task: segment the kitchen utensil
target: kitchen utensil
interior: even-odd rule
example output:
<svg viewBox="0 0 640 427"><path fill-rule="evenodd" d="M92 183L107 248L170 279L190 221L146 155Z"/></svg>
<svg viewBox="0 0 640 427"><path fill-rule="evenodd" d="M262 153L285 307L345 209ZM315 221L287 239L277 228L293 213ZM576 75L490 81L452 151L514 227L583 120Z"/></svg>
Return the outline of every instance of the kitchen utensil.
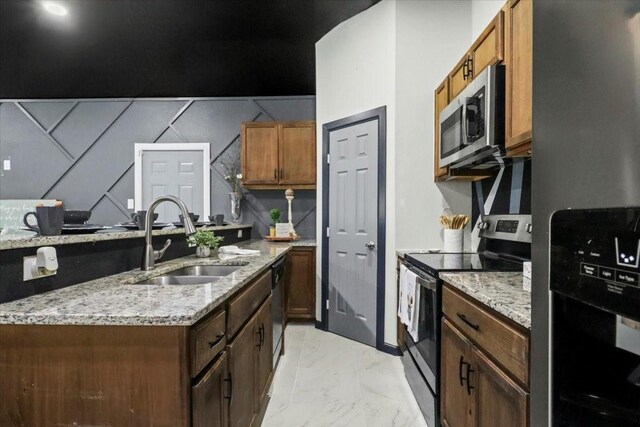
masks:
<svg viewBox="0 0 640 427"><path fill-rule="evenodd" d="M42 236L51 236L60 235L62 229L64 214L64 210L61 204L59 205L51 207L43 206L36 206L36 211L25 214L23 218L23 222L28 229L35 231ZM37 226L34 226L28 223L27 218L32 215L37 219Z"/></svg>
<svg viewBox="0 0 640 427"><path fill-rule="evenodd" d="M224 215L222 214L216 214L216 215L208 217L210 222L214 224L216 226L223 226L224 224Z"/></svg>

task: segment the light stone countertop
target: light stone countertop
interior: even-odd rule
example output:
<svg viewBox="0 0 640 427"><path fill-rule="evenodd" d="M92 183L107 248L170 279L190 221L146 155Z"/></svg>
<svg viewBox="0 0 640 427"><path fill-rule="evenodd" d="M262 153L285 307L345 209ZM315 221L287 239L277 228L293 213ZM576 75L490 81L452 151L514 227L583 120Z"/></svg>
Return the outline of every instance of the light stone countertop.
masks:
<svg viewBox="0 0 640 427"><path fill-rule="evenodd" d="M447 283L524 327L531 330L531 294L523 289L523 275L519 272L461 272L457 273L440 273L439 277Z"/></svg>
<svg viewBox="0 0 640 427"><path fill-rule="evenodd" d="M294 246L315 246L315 240L302 240L293 243L270 243L263 240L254 240L236 244L243 248L260 250L261 254L257 256L241 257L222 263L217 257L203 258L189 256L158 263L155 269L149 272L137 270L117 274L18 300L0 304L0 324L79 325L137 325L190 326L220 305L233 294L265 270ZM186 266L211 264L224 265L243 265L240 269L212 284L194 285L139 285L135 283L151 277L155 277Z"/></svg>
<svg viewBox="0 0 640 427"><path fill-rule="evenodd" d="M23 237L8 238L3 235L0 239L0 251L10 249L33 247L50 246L101 241L137 238L145 238L145 230L119 231L123 229L115 227L113 232L104 232L104 231L88 234L74 234L54 236L45 236ZM207 226L206 230L219 231L249 228L253 226L246 224L230 224L225 226ZM153 230L153 236L157 236L177 234L184 234L184 228L181 227L177 228L169 228Z"/></svg>

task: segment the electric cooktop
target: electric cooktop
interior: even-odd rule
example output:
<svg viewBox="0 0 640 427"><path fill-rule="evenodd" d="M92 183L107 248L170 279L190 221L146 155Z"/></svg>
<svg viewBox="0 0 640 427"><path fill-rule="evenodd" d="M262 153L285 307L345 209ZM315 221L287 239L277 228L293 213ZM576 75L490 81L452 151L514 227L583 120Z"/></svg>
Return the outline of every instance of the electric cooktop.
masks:
<svg viewBox="0 0 640 427"><path fill-rule="evenodd" d="M509 260L492 253L409 253L405 255L405 260L416 267L436 277L440 272L455 271L486 271L511 272L522 271L522 263L515 260Z"/></svg>

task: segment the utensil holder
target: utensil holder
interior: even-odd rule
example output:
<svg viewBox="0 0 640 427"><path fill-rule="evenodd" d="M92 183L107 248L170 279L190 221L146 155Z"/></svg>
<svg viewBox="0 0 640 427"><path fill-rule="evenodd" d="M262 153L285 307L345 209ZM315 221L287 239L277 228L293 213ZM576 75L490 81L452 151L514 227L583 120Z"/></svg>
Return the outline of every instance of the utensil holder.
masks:
<svg viewBox="0 0 640 427"><path fill-rule="evenodd" d="M444 229L444 252L463 252L463 237L464 229Z"/></svg>

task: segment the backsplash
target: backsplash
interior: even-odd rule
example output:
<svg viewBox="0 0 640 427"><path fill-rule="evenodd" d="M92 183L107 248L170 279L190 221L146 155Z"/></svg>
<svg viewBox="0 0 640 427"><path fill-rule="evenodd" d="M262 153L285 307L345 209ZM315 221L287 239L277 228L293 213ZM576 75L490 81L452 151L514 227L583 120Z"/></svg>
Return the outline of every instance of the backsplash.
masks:
<svg viewBox="0 0 640 427"><path fill-rule="evenodd" d="M472 228L476 225L481 214L531 214L531 159L515 159L512 164L497 171L493 177L473 182L472 187Z"/></svg>
<svg viewBox="0 0 640 427"><path fill-rule="evenodd" d="M67 209L92 210L91 223L111 224L130 219L126 200L134 198L134 143L193 143L209 142L211 147L211 214L224 213L226 221L230 220L229 184L224 181L220 163L221 156L231 150L238 150L240 143L240 125L242 121L315 120L315 96L299 97L209 98L85 99L30 100L0 100L0 154L3 160L11 160L11 170L1 172L0 193L3 199L32 199L55 198L63 200ZM241 223L253 224L252 237L257 238L268 233L268 210L276 206L286 213L285 191L255 191L247 194L243 202ZM315 238L315 191L296 191L293 203L293 214L296 230L303 238Z"/></svg>

